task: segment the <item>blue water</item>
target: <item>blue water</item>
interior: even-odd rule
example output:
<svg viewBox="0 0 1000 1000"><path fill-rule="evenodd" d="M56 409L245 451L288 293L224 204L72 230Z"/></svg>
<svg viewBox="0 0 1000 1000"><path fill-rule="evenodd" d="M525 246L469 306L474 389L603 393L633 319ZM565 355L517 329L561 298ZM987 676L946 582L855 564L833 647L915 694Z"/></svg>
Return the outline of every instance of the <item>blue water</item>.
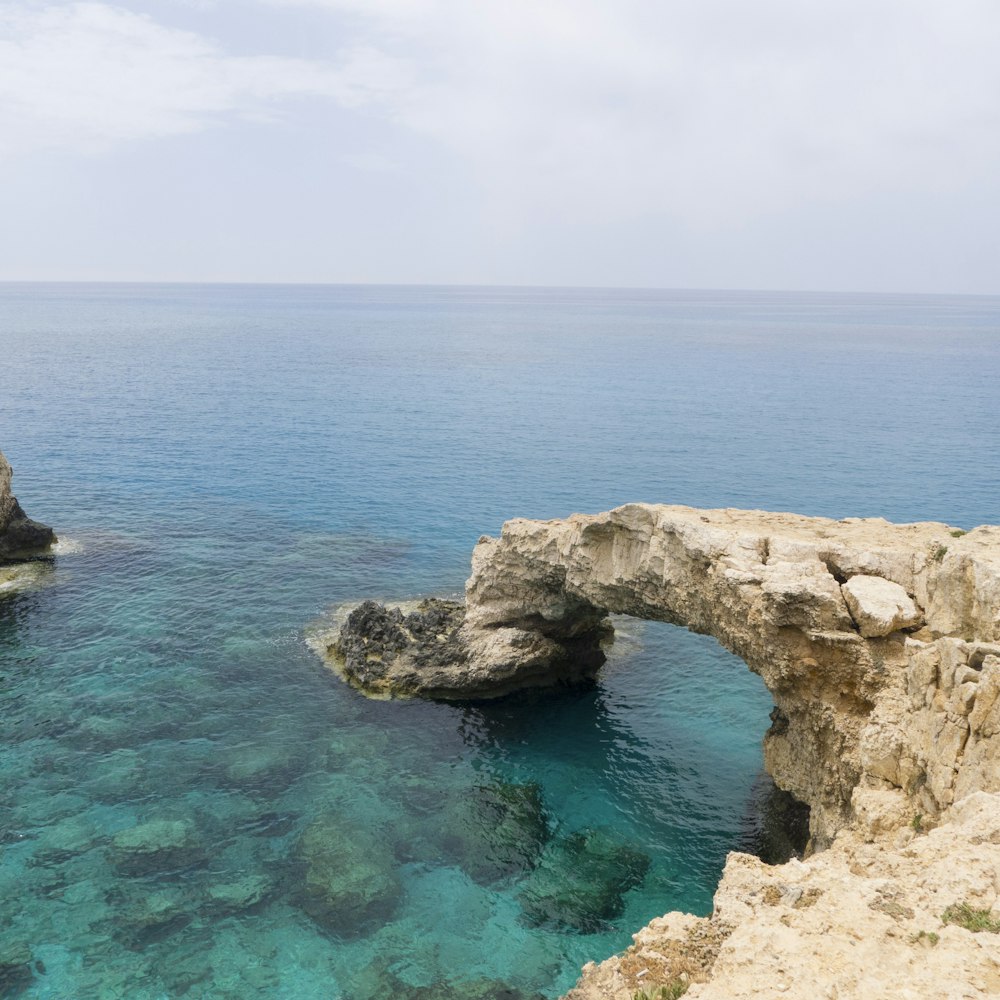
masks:
<svg viewBox="0 0 1000 1000"><path fill-rule="evenodd" d="M0 598L0 937L30 950L31 962L8 971L0 992L34 998L486 998L485 981L552 998L573 984L581 964L624 947L638 926L670 908L706 913L727 851L745 844L770 701L757 678L709 640L661 625L627 622L595 690L473 706L366 701L327 672L308 644L342 601L460 593L474 542L512 516L555 517L635 500L944 521L963 528L1000 520L1000 298L499 289L206 286L0 285L0 445L15 468L15 490L30 515L54 525L65 544L39 587ZM477 788L536 787L550 847L585 829L650 860L648 870L613 913L583 927L525 918L530 869L479 881L443 834ZM346 934L314 919L303 905L303 836L315 820L334 818L361 844L391 844L396 892L390 912ZM111 838L118 832L155 819L184 820L198 847L187 864L141 874L121 870ZM232 883L259 889L226 906L217 901Z"/></svg>

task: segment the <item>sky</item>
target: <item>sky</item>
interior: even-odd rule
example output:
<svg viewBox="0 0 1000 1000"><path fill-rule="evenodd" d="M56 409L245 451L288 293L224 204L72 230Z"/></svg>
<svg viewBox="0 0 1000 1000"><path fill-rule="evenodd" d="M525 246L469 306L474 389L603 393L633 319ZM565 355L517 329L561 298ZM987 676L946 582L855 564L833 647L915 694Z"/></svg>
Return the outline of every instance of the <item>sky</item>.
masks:
<svg viewBox="0 0 1000 1000"><path fill-rule="evenodd" d="M1000 294L1000 4L995 0L140 0L77 2L0 1L0 280L244 281L550 285L775 289Z"/></svg>

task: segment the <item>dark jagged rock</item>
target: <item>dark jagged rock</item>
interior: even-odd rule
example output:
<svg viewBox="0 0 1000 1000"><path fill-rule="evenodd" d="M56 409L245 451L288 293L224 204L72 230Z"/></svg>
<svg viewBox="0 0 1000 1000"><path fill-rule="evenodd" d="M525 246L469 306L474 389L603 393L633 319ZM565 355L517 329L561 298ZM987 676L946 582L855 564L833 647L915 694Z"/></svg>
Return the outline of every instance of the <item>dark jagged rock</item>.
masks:
<svg viewBox="0 0 1000 1000"><path fill-rule="evenodd" d="M11 492L12 468L0 451L0 563L24 560L44 554L57 539L51 528L29 518Z"/></svg>
<svg viewBox="0 0 1000 1000"><path fill-rule="evenodd" d="M495 639L502 643L510 641L505 634L478 636L470 646L464 626L467 612L461 603L430 598L420 603L412 614L368 600L353 610L327 653L347 681L370 695L420 696L446 700L467 701L496 698L528 686L550 687L568 683L587 683L606 660L602 644L612 631L603 611L590 616L583 612L570 633L547 639L545 623L533 618L522 626L536 629L540 638L517 664L517 674L508 687L495 672L482 674L482 686L476 684L478 660L489 660L489 647ZM538 674L526 682L534 663Z"/></svg>
<svg viewBox="0 0 1000 1000"><path fill-rule="evenodd" d="M428 678L464 662L467 657L457 632L464 620L464 606L459 603L432 598L422 602L412 614L405 614L398 608L389 608L373 601L366 601L352 611L342 628L338 640L328 649L349 681L369 693L388 693L405 694L425 687Z"/></svg>
<svg viewBox="0 0 1000 1000"><path fill-rule="evenodd" d="M605 929L609 921L621 914L624 908L624 893L641 884L651 863L646 854L616 840L599 830L583 830L554 841L544 851L538 866L526 880L519 896L526 920L533 926L545 925L575 930L581 933L594 933Z"/></svg>

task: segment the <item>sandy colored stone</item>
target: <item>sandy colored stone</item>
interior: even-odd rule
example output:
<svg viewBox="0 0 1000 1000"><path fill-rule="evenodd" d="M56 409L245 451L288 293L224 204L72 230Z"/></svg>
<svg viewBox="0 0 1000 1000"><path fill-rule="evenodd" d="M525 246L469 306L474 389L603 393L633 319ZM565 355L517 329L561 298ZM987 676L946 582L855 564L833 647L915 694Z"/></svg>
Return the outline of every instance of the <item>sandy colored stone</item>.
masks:
<svg viewBox="0 0 1000 1000"><path fill-rule="evenodd" d="M900 629L921 625L922 617L915 603L902 586L889 580L867 575L857 575L849 579L841 588L850 613L862 636L868 638L885 636Z"/></svg>

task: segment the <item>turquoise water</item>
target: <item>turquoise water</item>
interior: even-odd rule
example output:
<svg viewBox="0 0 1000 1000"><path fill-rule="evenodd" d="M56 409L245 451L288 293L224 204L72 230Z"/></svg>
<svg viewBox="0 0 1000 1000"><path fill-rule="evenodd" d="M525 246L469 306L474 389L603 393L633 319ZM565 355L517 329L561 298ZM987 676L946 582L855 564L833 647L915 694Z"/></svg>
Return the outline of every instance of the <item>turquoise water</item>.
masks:
<svg viewBox="0 0 1000 1000"><path fill-rule="evenodd" d="M755 676L709 640L661 625L627 621L596 689L469 706L367 701L332 678L308 646L342 601L460 592L474 541L512 516L552 517L638 500L945 521L963 527L998 521L1000 299L499 289L0 285L0 445L15 468L15 490L30 514L55 526L64 544L39 588L0 598L0 927L5 948L23 948L0 973L0 994L36 998L188 998L555 997L573 983L583 962L623 948L639 925L670 908L706 913L726 852L744 845L757 822L752 794L771 702ZM331 922L310 902L310 828L344 846L329 867L354 868L389 886L377 911ZM113 837L157 819L181 822L183 847L136 871ZM481 866L496 853L496 803L513 794L530 816L500 865ZM561 909L551 887L586 870L581 902ZM606 852L595 862L566 861L581 832ZM618 895L606 885L622 874L609 857L639 859Z"/></svg>

